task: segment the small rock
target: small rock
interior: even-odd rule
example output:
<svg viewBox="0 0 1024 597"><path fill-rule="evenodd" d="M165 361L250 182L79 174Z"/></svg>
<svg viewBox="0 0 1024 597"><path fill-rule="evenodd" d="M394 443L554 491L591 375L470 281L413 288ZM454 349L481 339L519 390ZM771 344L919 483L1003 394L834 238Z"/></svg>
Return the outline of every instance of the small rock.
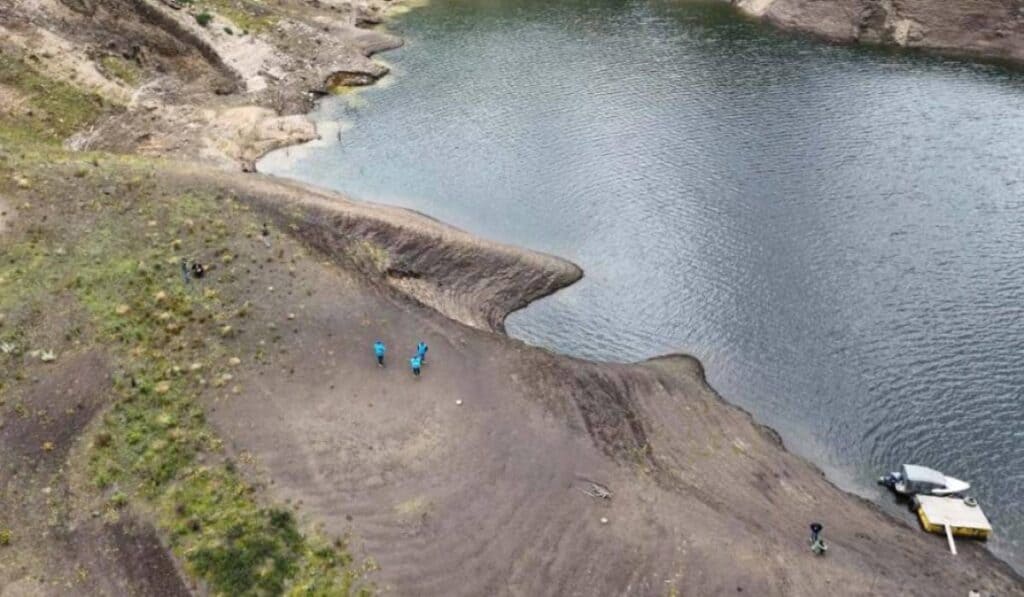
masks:
<svg viewBox="0 0 1024 597"><path fill-rule="evenodd" d="M56 354L52 351L42 351L40 358L42 362L48 363L56 361Z"/></svg>
<svg viewBox="0 0 1024 597"><path fill-rule="evenodd" d="M16 184L18 188L23 189L27 189L31 187L31 183L27 178L23 177L17 177L16 180Z"/></svg>
<svg viewBox="0 0 1024 597"><path fill-rule="evenodd" d="M115 309L115 313L118 315L123 315L127 314L130 310L130 306L126 304L120 304Z"/></svg>
<svg viewBox="0 0 1024 597"><path fill-rule="evenodd" d="M199 370L203 367L202 363L198 362L195 362L190 365L189 369L194 372Z"/></svg>
<svg viewBox="0 0 1024 597"><path fill-rule="evenodd" d="M463 403L464 402L460 399L455 401L456 405L461 406Z"/></svg>
<svg viewBox="0 0 1024 597"><path fill-rule="evenodd" d="M164 301L167 299L167 295L165 291L158 291L154 296L154 300L159 303Z"/></svg>
<svg viewBox="0 0 1024 597"><path fill-rule="evenodd" d="M49 452L54 450L55 447L53 442L49 441L45 441L47 442L43 442L42 447L43 451Z"/></svg>
<svg viewBox="0 0 1024 597"><path fill-rule="evenodd" d="M232 326L228 325L225 325L220 328L220 335L224 337L230 336L232 334L233 330Z"/></svg>
<svg viewBox="0 0 1024 597"><path fill-rule="evenodd" d="M295 314L293 313L289 313L288 312L287 317L290 320L294 320L295 318Z"/></svg>
<svg viewBox="0 0 1024 597"><path fill-rule="evenodd" d="M157 383L154 390L157 394L166 394L170 389L170 383L167 381L162 381Z"/></svg>
<svg viewBox="0 0 1024 597"><path fill-rule="evenodd" d="M603 524L607 524L609 523L609 519L605 517L601 517L599 521Z"/></svg>
<svg viewBox="0 0 1024 597"><path fill-rule="evenodd" d="M241 359L237 357L231 357L229 360L229 364L232 366L237 366L241 364Z"/></svg>

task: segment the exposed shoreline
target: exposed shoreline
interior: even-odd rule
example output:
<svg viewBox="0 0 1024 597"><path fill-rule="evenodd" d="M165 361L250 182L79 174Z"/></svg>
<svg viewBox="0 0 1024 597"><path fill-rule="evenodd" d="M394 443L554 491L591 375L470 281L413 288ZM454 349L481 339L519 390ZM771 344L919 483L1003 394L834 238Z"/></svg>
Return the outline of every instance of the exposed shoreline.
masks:
<svg viewBox="0 0 1024 597"><path fill-rule="evenodd" d="M215 190L253 209L332 265L311 261L281 272L281 285L291 275L327 296L307 300L300 318L309 321L274 365L298 375L271 372L235 398L209 400L210 417L235 454L251 454L268 497L297 502L301 512L336 536L353 533L381 563L380 582L402 594L509 593L653 594L671 587L690 593L748 592L783 595L906 591L908 574L920 595L974 589L999 594L1024 588L1022 577L978 544L964 544L958 560L946 560L944 540L907 527L873 503L837 489L813 463L787 452L778 434L720 396L708 385L699 359L675 353L635 364L593 363L532 347L502 334L506 315L579 280L583 270L563 259L480 239L414 211L351 201L341 195L266 176L226 172L192 164L155 162L155 176L172 185ZM74 146L198 159L226 168L251 163L270 149L310 139L309 129L296 121L313 103L295 80L279 81L254 71L268 87L266 93L215 45L199 52L236 86L231 94L196 91L197 104L181 101L151 123L146 114L164 109L134 107L113 115ZM435 359L422 380L387 379L366 372L358 355L378 328L396 335L410 328L428 334ZM297 73L320 85L369 83L387 72L366 62L371 54L398 43L394 38L328 23L323 32L346 48L345 60L328 65L309 63ZM808 556L804 528L810 518L825 520L833 550L825 560ZM579 496L580 475L614 488L615 498L607 503ZM179 128L182 122L207 122L200 139ZM275 311L293 308L291 299L273 297ZM138 129L149 136L128 142L122 133ZM304 13L295 13L295 23L323 22ZM389 3L378 2L365 9L378 16ZM237 373L243 379L265 374L254 368ZM306 28L288 24L282 39ZM218 129L226 113L242 117ZM250 86L246 100L238 100L239 86ZM467 405L460 411L449 405L456 397Z"/></svg>
<svg viewBox="0 0 1024 597"><path fill-rule="evenodd" d="M413 210L357 201L289 179L260 175L241 179L230 189L274 217L280 226L287 225L313 246L339 263L408 296L458 322L479 329L504 334L504 321L509 314L574 283L584 275L577 265L561 258L484 239ZM301 208L307 216L301 224L285 218L281 207L286 205ZM210 186L217 185L218 176L208 178Z"/></svg>

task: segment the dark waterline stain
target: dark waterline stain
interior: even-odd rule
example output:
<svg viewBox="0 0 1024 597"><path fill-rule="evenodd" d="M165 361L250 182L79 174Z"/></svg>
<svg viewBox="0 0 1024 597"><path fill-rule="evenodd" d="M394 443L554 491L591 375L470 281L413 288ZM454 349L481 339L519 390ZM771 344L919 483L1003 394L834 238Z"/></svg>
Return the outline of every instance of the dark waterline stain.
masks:
<svg viewBox="0 0 1024 597"><path fill-rule="evenodd" d="M325 102L315 115L327 133L323 142L278 152L261 161L260 170L342 190L357 197L409 207L484 236L564 256L584 267L585 280L508 318L510 335L586 358L629 361L683 349L701 357L717 390L781 432L790 447L826 468L833 479L908 517L871 484L874 477L904 462L924 463L969 481L997 529L992 548L1020 569L1024 566L1024 368L1019 367L1024 348L1024 76L996 67L934 57L831 46L769 31L737 16L722 2L472 2L451 0L432 3L396 24L408 47L385 57L397 73L384 87ZM329 130L332 123L346 123L337 139Z"/></svg>

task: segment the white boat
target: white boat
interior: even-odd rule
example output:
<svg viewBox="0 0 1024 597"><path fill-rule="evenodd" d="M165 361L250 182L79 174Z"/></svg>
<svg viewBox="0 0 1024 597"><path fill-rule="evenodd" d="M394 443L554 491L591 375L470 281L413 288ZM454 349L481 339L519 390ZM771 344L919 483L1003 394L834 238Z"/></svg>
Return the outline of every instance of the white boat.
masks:
<svg viewBox="0 0 1024 597"><path fill-rule="evenodd" d="M966 482L943 474L933 469L918 465L904 464L899 471L890 473L879 479L879 483L891 488L896 492L903 495L911 495L922 494L939 496L954 495L960 494L970 489L970 484Z"/></svg>

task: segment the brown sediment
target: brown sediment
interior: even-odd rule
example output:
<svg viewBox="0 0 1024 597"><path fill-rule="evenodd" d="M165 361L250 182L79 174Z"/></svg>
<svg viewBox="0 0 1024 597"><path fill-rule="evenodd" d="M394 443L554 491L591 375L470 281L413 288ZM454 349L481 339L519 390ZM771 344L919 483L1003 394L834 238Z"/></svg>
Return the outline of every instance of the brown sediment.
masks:
<svg viewBox="0 0 1024 597"><path fill-rule="evenodd" d="M848 43L859 42L938 51L943 53L1008 61L1019 65L1024 63L1024 5L1015 0L841 0L825 2L813 0L729 0L745 13L765 20L783 29L806 32L837 42Z"/></svg>
<svg viewBox="0 0 1024 597"><path fill-rule="evenodd" d="M583 272L576 265L559 258L484 240L420 214L399 208L355 202L340 195L293 182L267 176L234 178L230 185L225 185L223 176L198 171L194 174L213 186L221 186L269 214L279 226L286 227L341 265L357 271L375 281L383 283L461 323L482 329L501 331L507 314L578 280Z"/></svg>

